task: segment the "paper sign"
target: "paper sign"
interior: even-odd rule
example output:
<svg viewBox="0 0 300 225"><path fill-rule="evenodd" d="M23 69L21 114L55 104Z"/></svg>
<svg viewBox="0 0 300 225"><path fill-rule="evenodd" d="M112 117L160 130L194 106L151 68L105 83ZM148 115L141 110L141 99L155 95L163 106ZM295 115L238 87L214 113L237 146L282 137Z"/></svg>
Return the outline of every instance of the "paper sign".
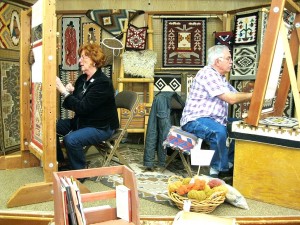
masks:
<svg viewBox="0 0 300 225"><path fill-rule="evenodd" d="M210 163L215 151L213 150L204 150L200 149L193 148L195 149L191 149L191 165L208 166L210 165Z"/></svg>

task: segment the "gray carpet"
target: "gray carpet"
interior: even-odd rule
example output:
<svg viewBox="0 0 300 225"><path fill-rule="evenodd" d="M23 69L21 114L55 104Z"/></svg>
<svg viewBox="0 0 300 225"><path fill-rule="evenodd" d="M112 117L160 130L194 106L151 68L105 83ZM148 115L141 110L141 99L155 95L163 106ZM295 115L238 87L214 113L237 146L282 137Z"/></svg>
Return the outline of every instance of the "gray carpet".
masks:
<svg viewBox="0 0 300 225"><path fill-rule="evenodd" d="M6 203L9 199L18 189L20 187L26 184L43 181L43 172L42 168L27 168L29 169L6 170L0 170L0 185L1 189L0 194L0 210L20 210L43 211L53 211L54 206L53 201L12 208L6 208ZM243 216L300 216L300 211L257 201L249 199L246 199L250 209L248 210L241 209L228 204L229 203L224 203L218 207L210 214L218 216L232 216L236 217ZM179 210L174 206L159 204L158 203L140 198L140 215L172 216L175 216ZM106 190L110 188L100 182L96 182L88 179L84 184L92 191ZM97 156L97 152L92 150L88 152L87 159L93 161ZM105 201L100 203L104 205L113 203Z"/></svg>

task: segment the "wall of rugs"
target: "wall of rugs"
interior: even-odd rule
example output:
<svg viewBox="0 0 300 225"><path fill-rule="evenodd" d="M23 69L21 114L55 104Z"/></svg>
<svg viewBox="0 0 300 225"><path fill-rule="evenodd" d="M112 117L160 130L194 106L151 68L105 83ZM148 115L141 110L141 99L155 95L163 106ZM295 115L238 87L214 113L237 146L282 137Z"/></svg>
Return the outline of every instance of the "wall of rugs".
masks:
<svg viewBox="0 0 300 225"><path fill-rule="evenodd" d="M0 104L0 155L4 155L10 152L19 150L20 143L19 121L20 113L19 94L20 96L19 85L20 70L19 61L20 35L20 14L21 8L2 2L0 2L0 73L1 77L0 84L1 99Z"/></svg>

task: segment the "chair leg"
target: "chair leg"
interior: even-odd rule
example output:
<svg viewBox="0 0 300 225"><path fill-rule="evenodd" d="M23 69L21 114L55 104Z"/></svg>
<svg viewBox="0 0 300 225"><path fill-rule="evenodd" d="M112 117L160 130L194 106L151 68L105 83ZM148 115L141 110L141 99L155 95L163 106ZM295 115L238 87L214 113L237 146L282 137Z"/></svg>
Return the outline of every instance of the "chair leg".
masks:
<svg viewBox="0 0 300 225"><path fill-rule="evenodd" d="M190 166L190 162L189 164L184 156L183 152L179 151L179 154L186 170L189 176L192 177L193 176L192 173L191 167Z"/></svg>
<svg viewBox="0 0 300 225"><path fill-rule="evenodd" d="M117 149L115 152L115 154L118 158L121 164L125 165L131 169L132 169L129 165L127 161L125 159L119 152Z"/></svg>
<svg viewBox="0 0 300 225"><path fill-rule="evenodd" d="M178 154L180 152L178 150L174 150L174 151L170 157L167 161L165 167L160 171L163 172L164 172L169 164L173 161Z"/></svg>

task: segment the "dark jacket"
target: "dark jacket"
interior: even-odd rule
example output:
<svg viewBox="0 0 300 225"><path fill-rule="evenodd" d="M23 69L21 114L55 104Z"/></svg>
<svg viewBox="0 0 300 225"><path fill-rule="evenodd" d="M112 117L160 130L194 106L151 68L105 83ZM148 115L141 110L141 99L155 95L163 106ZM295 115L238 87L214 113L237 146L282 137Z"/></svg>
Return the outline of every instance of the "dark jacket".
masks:
<svg viewBox="0 0 300 225"><path fill-rule="evenodd" d="M181 117L182 110L184 106L184 103L180 97L176 92L161 92L155 96L151 109L148 122L145 144L144 159L144 166L149 167L154 167L156 150L157 151L158 165L164 168L166 159L167 151L162 144L166 138L169 131L172 125L178 125ZM177 103L177 109L172 109L172 103L175 99ZM180 110L179 104L182 106Z"/></svg>
<svg viewBox="0 0 300 225"><path fill-rule="evenodd" d="M92 77L87 82L86 79L87 75L83 74L79 76L75 83L75 90L71 95L67 96L63 103L63 107L70 110L74 111L75 115L72 121L73 128L74 130L86 127L104 128L110 126L111 129L119 128L119 123L117 109L115 102L114 93L114 89L111 81L99 68Z"/></svg>

